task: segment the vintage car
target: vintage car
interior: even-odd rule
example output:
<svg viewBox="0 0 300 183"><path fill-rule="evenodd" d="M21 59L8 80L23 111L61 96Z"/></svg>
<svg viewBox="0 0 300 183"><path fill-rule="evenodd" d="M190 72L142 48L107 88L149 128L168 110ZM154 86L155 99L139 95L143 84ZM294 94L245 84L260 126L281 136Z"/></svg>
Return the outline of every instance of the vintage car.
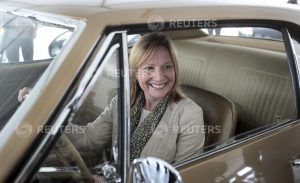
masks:
<svg viewBox="0 0 300 183"><path fill-rule="evenodd" d="M0 2L1 25L0 104L0 163L0 182L91 182L95 181L110 182L269 182L300 182L300 85L299 81L300 75L300 10L298 6L283 3L263 4L256 4L234 1L133 1L75 0L71 1L49 0L8 0ZM131 162L129 158L130 130L130 108L129 55L132 47L142 36L151 32L162 32L172 39L178 53L179 79L182 92L203 108L205 128L191 130L204 130L206 138L205 145L197 155L171 165L161 160L164 157L141 157ZM118 140L109 146L106 152L78 150L66 133L81 133L83 126L97 118L115 96L118 96L119 115ZM33 60L25 60L24 48L20 43L25 39L33 41ZM20 105L18 101L18 91L24 87L33 88ZM35 34L26 33L31 25L35 27ZM77 128L70 128L69 123L78 124ZM160 130L168 134L168 129L160 126ZM158 148L164 148L164 144L156 144ZM259 37L257 31L265 33Z"/></svg>

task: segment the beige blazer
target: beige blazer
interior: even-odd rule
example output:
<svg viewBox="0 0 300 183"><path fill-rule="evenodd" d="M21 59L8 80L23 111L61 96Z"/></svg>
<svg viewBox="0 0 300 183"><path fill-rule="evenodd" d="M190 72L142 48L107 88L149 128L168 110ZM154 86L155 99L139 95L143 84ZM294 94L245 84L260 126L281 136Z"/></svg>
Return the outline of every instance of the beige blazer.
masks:
<svg viewBox="0 0 300 183"><path fill-rule="evenodd" d="M179 102L170 104L153 134L145 146L141 153L141 157L150 156L159 158L171 163L176 163L180 161L194 156L199 154L201 148L204 144L205 136L204 131L203 112L201 108L189 98L182 98ZM95 121L86 125L81 133L73 133L68 135L73 143L79 148L83 150L95 150L104 149L109 144L115 141L117 134L117 126L118 122L117 111L118 105L116 105L117 100L113 99L111 103ZM76 125L72 124L70 125L74 126Z"/></svg>

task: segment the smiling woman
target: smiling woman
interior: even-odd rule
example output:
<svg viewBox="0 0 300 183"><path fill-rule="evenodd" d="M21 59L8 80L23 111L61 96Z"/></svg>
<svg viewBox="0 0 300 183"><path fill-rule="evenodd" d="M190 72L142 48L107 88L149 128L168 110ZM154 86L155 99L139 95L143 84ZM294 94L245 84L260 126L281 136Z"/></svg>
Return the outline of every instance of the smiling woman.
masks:
<svg viewBox="0 0 300 183"><path fill-rule="evenodd" d="M197 155L204 143L205 138L204 133L200 130L181 131L180 129L191 129L196 127L200 128L204 126L202 109L190 99L179 94L178 87L178 72L177 61L174 48L170 39L163 34L152 33L144 35L132 49L130 56L130 63L132 87L131 125L131 160L143 156L149 156L158 157L171 163L178 162ZM101 152L109 143L114 144L116 139L118 120L117 115L118 97L116 96L94 122L88 124L84 128L84 133L71 133L67 134L79 149L96 149ZM77 127L73 124L71 124L73 129ZM157 147L162 147L162 145L166 147L157 149Z"/></svg>
<svg viewBox="0 0 300 183"><path fill-rule="evenodd" d="M164 98L173 87L175 82L175 72L173 66L172 60L168 49L163 46L159 46L154 52L151 59L150 59L143 64L139 66L138 70L135 76L140 86L144 93L146 99L145 110L149 110L153 109L156 104L163 98Z"/></svg>
<svg viewBox="0 0 300 183"><path fill-rule="evenodd" d="M132 49L130 57L130 61L132 72L135 76L132 75L131 82L136 84L132 84L132 101L135 101L136 95L136 90L142 89L145 95L146 101L145 107L151 110L159 101L170 93L170 100L178 102L181 97L178 91L178 71L177 58L175 54L175 49L170 39L163 35L148 34L135 45Z"/></svg>

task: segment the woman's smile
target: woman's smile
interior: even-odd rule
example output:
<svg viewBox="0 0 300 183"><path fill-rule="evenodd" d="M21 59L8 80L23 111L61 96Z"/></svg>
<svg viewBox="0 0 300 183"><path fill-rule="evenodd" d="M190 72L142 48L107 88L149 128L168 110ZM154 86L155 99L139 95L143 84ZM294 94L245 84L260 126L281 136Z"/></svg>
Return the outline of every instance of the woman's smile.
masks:
<svg viewBox="0 0 300 183"><path fill-rule="evenodd" d="M155 89L159 90L163 89L166 85L167 83L158 84L150 83L149 85Z"/></svg>

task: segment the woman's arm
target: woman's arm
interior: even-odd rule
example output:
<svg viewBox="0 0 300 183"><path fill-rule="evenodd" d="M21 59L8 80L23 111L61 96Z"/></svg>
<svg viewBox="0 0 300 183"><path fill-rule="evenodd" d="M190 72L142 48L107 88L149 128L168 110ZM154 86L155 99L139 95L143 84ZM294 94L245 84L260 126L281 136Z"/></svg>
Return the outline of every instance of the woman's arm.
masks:
<svg viewBox="0 0 300 183"><path fill-rule="evenodd" d="M104 110L97 119L93 122L89 123L85 126L81 126L70 123L66 128L72 133L66 133L70 139L75 145L78 148L84 150L103 150L105 146L106 145L111 142L112 138L112 134L114 115L118 114L117 113L117 104L116 106L117 101L117 97L115 97L111 102L109 106L104 109Z"/></svg>

